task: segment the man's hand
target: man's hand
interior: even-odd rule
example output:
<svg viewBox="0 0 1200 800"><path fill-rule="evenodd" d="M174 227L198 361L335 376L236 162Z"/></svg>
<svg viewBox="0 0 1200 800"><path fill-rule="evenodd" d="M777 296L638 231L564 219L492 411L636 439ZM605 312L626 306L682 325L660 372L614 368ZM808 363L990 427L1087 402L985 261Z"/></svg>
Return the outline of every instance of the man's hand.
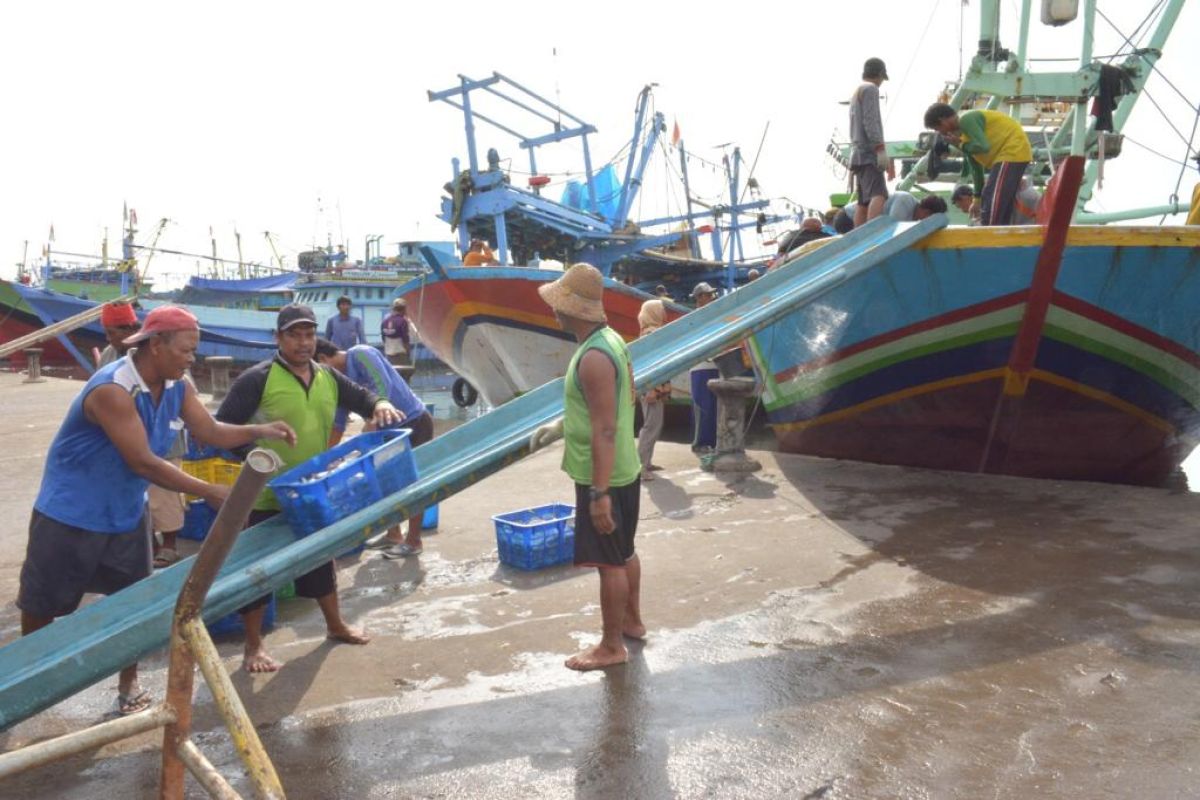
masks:
<svg viewBox="0 0 1200 800"><path fill-rule="evenodd" d="M209 484L203 499L214 509L219 510L229 495L231 488L230 486L215 484Z"/></svg>
<svg viewBox="0 0 1200 800"><path fill-rule="evenodd" d="M895 180L896 175L894 161L890 157L887 161L886 169L885 170L888 180Z"/></svg>
<svg viewBox="0 0 1200 800"><path fill-rule="evenodd" d="M563 419L561 418L555 421L539 427L532 435L530 440L529 447L531 453L549 445L563 436Z"/></svg>
<svg viewBox="0 0 1200 800"><path fill-rule="evenodd" d="M591 501L589 510L593 526L599 534L608 535L612 533L616 527L612 514L612 502L610 496L605 495L597 499Z"/></svg>
<svg viewBox="0 0 1200 800"><path fill-rule="evenodd" d="M296 443L296 435L293 429L285 422L279 421L257 425L256 439L275 439L285 441L289 446L294 447Z"/></svg>
<svg viewBox="0 0 1200 800"><path fill-rule="evenodd" d="M974 219L980 217L981 206L981 202L978 197L971 202L968 213L970 218Z"/></svg>
<svg viewBox="0 0 1200 800"><path fill-rule="evenodd" d="M403 421L406 417L388 401L381 401L375 406L372 421L378 428L384 428Z"/></svg>

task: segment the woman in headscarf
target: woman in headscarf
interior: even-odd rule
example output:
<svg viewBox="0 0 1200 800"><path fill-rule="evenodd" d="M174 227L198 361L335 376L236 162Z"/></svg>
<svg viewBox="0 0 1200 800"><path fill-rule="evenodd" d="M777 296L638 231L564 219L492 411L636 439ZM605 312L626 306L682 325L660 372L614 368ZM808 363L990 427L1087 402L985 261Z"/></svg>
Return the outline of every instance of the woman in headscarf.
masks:
<svg viewBox="0 0 1200 800"><path fill-rule="evenodd" d="M671 387L669 382L651 389L642 396L643 425L638 438L638 454L642 467L642 481L654 480L655 476L651 470L660 469L652 465L652 456L655 445L662 431L664 416L664 405L670 397ZM662 299L648 300L643 304L638 316L640 336L645 336L666 324L666 308Z"/></svg>

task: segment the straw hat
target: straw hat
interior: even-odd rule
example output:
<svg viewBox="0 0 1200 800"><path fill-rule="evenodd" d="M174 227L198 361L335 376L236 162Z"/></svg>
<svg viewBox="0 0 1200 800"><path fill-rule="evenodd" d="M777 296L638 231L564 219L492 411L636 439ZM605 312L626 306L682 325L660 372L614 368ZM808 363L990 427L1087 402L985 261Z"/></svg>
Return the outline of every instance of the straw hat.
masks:
<svg viewBox="0 0 1200 800"><path fill-rule="evenodd" d="M603 278L598 269L586 263L578 263L570 267L558 280L538 286L538 291L543 300L553 309L565 315L591 322L605 322L606 318L603 305Z"/></svg>

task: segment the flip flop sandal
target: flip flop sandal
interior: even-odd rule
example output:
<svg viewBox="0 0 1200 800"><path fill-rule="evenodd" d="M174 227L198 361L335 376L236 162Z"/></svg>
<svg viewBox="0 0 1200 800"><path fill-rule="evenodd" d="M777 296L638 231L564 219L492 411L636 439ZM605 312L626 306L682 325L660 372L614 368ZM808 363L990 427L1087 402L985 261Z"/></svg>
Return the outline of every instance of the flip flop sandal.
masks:
<svg viewBox="0 0 1200 800"><path fill-rule="evenodd" d="M171 548L161 548L158 554L154 555L153 565L156 569L170 566L176 563L180 560L180 556L177 551Z"/></svg>
<svg viewBox="0 0 1200 800"><path fill-rule="evenodd" d="M145 711L151 707L152 703L152 699L148 690L140 689L136 693L126 694L118 693L117 700L117 714L120 716L127 716Z"/></svg>

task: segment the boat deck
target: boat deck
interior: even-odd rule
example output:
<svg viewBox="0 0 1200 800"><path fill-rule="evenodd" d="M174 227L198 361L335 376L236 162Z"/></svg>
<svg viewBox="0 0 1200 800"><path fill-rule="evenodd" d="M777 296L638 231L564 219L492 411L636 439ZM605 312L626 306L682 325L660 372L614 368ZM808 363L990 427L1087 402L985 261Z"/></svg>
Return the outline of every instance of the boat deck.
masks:
<svg viewBox="0 0 1200 800"><path fill-rule="evenodd" d="M638 548L644 565L643 608L651 636L623 668L580 676L560 663L599 630L595 574L566 567L525 574L498 565L490 515L571 497L556 445L443 502L440 527L419 559L391 563L369 555L340 562L342 608L376 637L368 647L331 646L313 603L285 600L267 646L288 664L278 674L252 677L238 671L240 642L223 638L219 647L291 798L456 796L485 798L700 797L1179 797L1194 794L1200 738L1200 496L1137 488L931 472L756 452L764 471L729 483L700 471L686 445L667 442L655 457L665 468L643 493ZM0 372L1 456L0 594L13 599L42 457L79 383L54 379L33 386ZM0 797L155 797L159 740L149 735L0 784ZM112 708L115 679L103 682L0 735L5 749L94 723ZM201 748L240 792L251 793L206 691L199 692L194 725ZM144 662L144 683L161 698L166 662L161 653ZM0 613L0 642L16 636L17 612L9 602Z"/></svg>

